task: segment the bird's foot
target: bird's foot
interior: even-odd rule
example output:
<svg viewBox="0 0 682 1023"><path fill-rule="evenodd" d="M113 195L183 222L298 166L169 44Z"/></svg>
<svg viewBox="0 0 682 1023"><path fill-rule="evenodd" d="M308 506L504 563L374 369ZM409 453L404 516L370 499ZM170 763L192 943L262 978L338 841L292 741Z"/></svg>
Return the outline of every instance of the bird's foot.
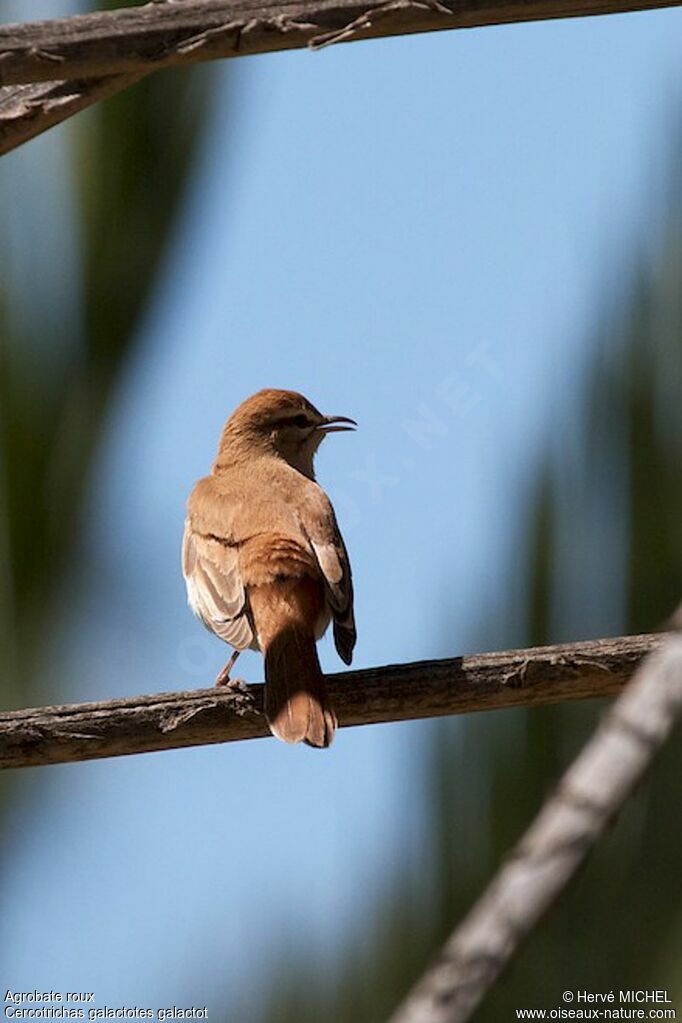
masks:
<svg viewBox="0 0 682 1023"><path fill-rule="evenodd" d="M243 680L231 680L230 673L240 653L240 650L234 650L229 660L217 677L215 683L215 687L226 687L239 690L245 688Z"/></svg>
<svg viewBox="0 0 682 1023"><path fill-rule="evenodd" d="M249 694L249 690L245 680L237 678L238 679L231 678L224 668L217 678L215 684L216 687L229 689L231 691Z"/></svg>
<svg viewBox="0 0 682 1023"><path fill-rule="evenodd" d="M225 682L220 684L220 688L225 688L232 692L239 693L245 695L250 695L250 690L244 679L229 679Z"/></svg>
<svg viewBox="0 0 682 1023"><path fill-rule="evenodd" d="M221 687L229 685L230 681L229 666L225 666L221 671L216 678L215 683L215 687Z"/></svg>

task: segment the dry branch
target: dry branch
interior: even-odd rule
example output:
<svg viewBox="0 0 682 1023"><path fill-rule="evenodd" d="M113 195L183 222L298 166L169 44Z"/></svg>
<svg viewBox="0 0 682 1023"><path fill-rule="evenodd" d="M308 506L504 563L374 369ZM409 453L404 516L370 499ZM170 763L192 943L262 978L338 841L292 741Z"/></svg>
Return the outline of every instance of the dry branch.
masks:
<svg viewBox="0 0 682 1023"><path fill-rule="evenodd" d="M0 26L0 85L60 79L69 80L126 73L139 73L179 64L374 37L494 24L611 13L675 6L682 0L298 0L291 2L252 0L176 0L39 22Z"/></svg>
<svg viewBox="0 0 682 1023"><path fill-rule="evenodd" d="M661 642L660 634L603 640L345 672L328 678L341 726L348 726L435 717L472 711L563 702L612 695L621 689L644 656ZM262 713L263 685L254 685L245 693L214 689L164 694L86 704L0 712L0 767L20 767L74 761L268 736L269 732Z"/></svg>
<svg viewBox="0 0 682 1023"><path fill-rule="evenodd" d="M437 959L392 1018L390 1023L465 1023L531 929L553 903L636 786L682 714L682 636L675 635L641 665L633 679L559 783L556 790L474 908L449 939Z"/></svg>
<svg viewBox="0 0 682 1023"><path fill-rule="evenodd" d="M677 6L682 0L303 0L260 3L256 0L158 0L147 5L57 19L0 26L0 156L95 102L114 94L154 70L181 64L303 47L317 48L339 42L444 29L623 12Z"/></svg>
<svg viewBox="0 0 682 1023"><path fill-rule="evenodd" d="M15 148L96 102L107 98L135 83L144 75L138 74L126 74L79 81L52 81L20 85L0 87L0 156Z"/></svg>

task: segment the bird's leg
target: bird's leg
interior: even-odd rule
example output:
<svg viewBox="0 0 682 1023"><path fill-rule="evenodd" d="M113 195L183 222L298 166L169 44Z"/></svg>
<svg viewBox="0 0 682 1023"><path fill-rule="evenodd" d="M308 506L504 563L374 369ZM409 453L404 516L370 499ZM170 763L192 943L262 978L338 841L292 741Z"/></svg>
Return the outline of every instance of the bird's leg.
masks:
<svg viewBox="0 0 682 1023"><path fill-rule="evenodd" d="M232 654L229 660L217 677L215 683L216 687L228 687L234 689L241 689L245 688L243 681L238 679L233 681L230 677L230 673L241 651L235 649Z"/></svg>

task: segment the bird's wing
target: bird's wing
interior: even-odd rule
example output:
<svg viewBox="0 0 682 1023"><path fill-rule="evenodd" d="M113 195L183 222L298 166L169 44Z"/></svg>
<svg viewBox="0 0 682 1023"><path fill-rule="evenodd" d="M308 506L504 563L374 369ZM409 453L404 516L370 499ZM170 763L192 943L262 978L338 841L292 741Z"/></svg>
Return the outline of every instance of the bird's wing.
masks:
<svg viewBox="0 0 682 1023"><path fill-rule="evenodd" d="M344 663L350 665L356 640L356 632L353 607L353 589L351 568L346 548L331 505L321 488L318 492L324 500L317 500L312 507L307 508L306 521L302 523L325 582L328 603L332 613L334 623L333 627L336 649Z"/></svg>
<svg viewBox="0 0 682 1023"><path fill-rule="evenodd" d="M188 518L184 527L182 565L190 607L206 627L220 638L239 650L247 649L254 641L246 595L239 568L238 547L227 539L201 533L194 529Z"/></svg>

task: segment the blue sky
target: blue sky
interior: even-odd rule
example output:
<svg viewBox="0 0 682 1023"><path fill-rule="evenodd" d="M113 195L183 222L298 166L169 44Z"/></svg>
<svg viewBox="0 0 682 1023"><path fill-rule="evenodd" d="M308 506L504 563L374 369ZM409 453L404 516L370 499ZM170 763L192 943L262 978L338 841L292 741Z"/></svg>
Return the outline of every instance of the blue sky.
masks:
<svg viewBox="0 0 682 1023"><path fill-rule="evenodd" d="M54 677L61 702L206 685L225 661L226 649L200 628L186 608L178 555L186 495L197 477L209 470L222 421L240 400L264 385L298 388L325 412L352 415L361 426L355 435L329 438L318 457L318 476L337 506L353 563L357 595L357 667L462 653L472 645L481 619L509 583L520 504L536 455L548 441L571 444L569 413L596 316L616 305L627 287L628 254L660 203L669 142L675 136L682 81L679 53L680 10L426 35L245 59L217 72L218 100L193 186L160 286L143 328L142 347L118 394L92 493L83 573L69 588ZM342 731L328 754L261 741L24 772L16 782L24 796L10 839L14 853L1 893L5 938L0 967L5 986L95 990L99 1004L206 1004L218 986L246 999L248 971L293 945L324 962L367 910L367 903L407 848L418 847L423 812L423 751L428 723ZM5 159L3 187L20 207L41 179L43 162L60 160L61 129ZM13 273L56 254L75 259L67 241L51 239L41 255L17 232ZM250 654L239 662L246 679L261 678L260 659ZM330 640L322 642L325 670L341 670ZM43 218L62 216L45 203Z"/></svg>

